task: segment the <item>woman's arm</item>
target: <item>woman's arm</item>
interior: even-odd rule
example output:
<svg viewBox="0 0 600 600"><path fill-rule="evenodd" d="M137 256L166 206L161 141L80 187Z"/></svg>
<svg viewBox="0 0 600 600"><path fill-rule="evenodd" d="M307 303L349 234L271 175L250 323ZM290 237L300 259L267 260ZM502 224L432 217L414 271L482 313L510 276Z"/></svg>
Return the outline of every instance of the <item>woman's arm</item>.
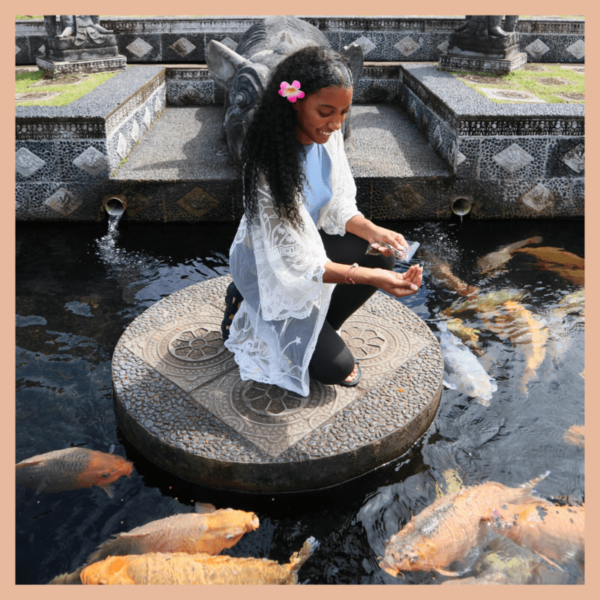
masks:
<svg viewBox="0 0 600 600"><path fill-rule="evenodd" d="M385 228L377 226L368 219L361 215L356 215L346 222L346 231L358 236L367 241L371 244L379 242L386 242L399 250L402 246L409 247L403 235ZM391 255L392 251L388 249L382 249L381 253L387 256Z"/></svg>
<svg viewBox="0 0 600 600"><path fill-rule="evenodd" d="M374 286L390 293L396 297L401 297L411 295L417 292L422 282L422 267L413 264L404 274L377 268L359 267L354 268L348 265L331 262L326 262L323 277L323 283L352 284L351 279L357 284L366 284Z"/></svg>

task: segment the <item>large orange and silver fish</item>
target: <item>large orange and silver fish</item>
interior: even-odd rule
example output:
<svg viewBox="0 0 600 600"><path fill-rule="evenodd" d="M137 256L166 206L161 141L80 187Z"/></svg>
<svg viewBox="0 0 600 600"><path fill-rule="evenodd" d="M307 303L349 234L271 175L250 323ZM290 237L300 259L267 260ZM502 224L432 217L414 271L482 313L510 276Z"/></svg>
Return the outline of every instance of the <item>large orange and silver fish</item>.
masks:
<svg viewBox="0 0 600 600"><path fill-rule="evenodd" d="M566 562L576 559L582 562L585 544L585 506L558 506L542 500L538 500L533 503L499 506L493 511L491 521L492 527L499 533L517 544L534 552L552 564L556 562Z"/></svg>
<svg viewBox="0 0 600 600"><path fill-rule="evenodd" d="M518 488L512 488L491 481L475 487L464 488L439 498L417 515L386 543L385 554L380 563L381 568L391 575L396 576L403 571L436 571L445 575L456 576L459 574L445 569L454 562L464 559L471 549L477 546L487 534L490 528L488 522L494 510L504 504L511 503L525 503L532 498L531 493L532 489L542 478L538 478Z"/></svg>
<svg viewBox="0 0 600 600"><path fill-rule="evenodd" d="M82 448L75 447L50 452L32 457L19 462L16 466L16 483L26 487L41 492L52 493L96 486L101 487L111 498L113 494L112 483L124 475L129 477L133 469L133 464L120 456Z"/></svg>
<svg viewBox="0 0 600 600"><path fill-rule="evenodd" d="M576 285L584 285L585 279L585 262L583 258L559 248L547 247L541 247L539 248L524 248L517 251L530 255L538 259L535 267L544 270L549 270Z"/></svg>
<svg viewBox="0 0 600 600"><path fill-rule="evenodd" d="M422 255L423 260L427 265L432 276L443 286L456 292L460 295L465 296L478 293L479 289L464 282L452 272L450 265L439 257L431 252L424 251Z"/></svg>
<svg viewBox="0 0 600 600"><path fill-rule="evenodd" d="M474 353L481 354L483 351L478 345L480 330L469 327L463 324L463 321L459 318L454 318L447 321L448 330L458 337L466 345L472 348Z"/></svg>
<svg viewBox="0 0 600 600"><path fill-rule="evenodd" d="M499 306L508 301L520 301L526 296L526 292L521 290L503 289L485 294L481 294L465 300L456 301L452 305L441 312L442 315L449 316L469 311L484 314L496 310Z"/></svg>
<svg viewBox="0 0 600 600"><path fill-rule="evenodd" d="M572 425L564 434L564 439L567 443L578 446L581 448L585 448L585 444L584 425Z"/></svg>
<svg viewBox="0 0 600 600"><path fill-rule="evenodd" d="M584 270L585 266L585 262L584 258L580 257L561 248L549 247L540 247L536 248L522 248L514 251L517 252L524 253L536 258L541 262L555 264L567 268Z"/></svg>
<svg viewBox="0 0 600 600"><path fill-rule="evenodd" d="M293 585L297 583L297 572L318 546L315 538L309 538L299 552L293 554L288 564L281 565L273 560L250 558L237 558L226 556L213 556L206 554L166 553L155 553L140 555L111 557L87 567L81 572L81 580L84 585Z"/></svg>
<svg viewBox="0 0 600 600"><path fill-rule="evenodd" d="M511 259L513 252L517 251L524 246L531 244L537 244L542 242L542 238L538 236L530 238L508 245L494 252L488 254L478 259L477 264L481 273L484 274L497 269L503 265Z"/></svg>
<svg viewBox="0 0 600 600"><path fill-rule="evenodd" d="M179 514L154 521L120 534L100 545L96 551L89 556L84 566L73 573L60 575L49 583L54 584L80 584L79 576L85 566L102 560L109 556L130 555L158 552L163 553L183 552L190 554L204 553L214 555L218 554L224 549L229 548L236 544L245 533L255 530L259 527L259 519L254 513L230 509L232 508L216 510L211 505L200 505L200 510L209 510L203 507L211 506L213 510L202 514L194 513Z"/></svg>
<svg viewBox="0 0 600 600"><path fill-rule="evenodd" d="M546 355L546 345L549 335L548 329L543 321L538 321L532 313L519 303L507 300L496 314L493 320L487 315L483 316L483 321L487 329L494 332L503 339L510 339L524 354L526 361L526 366L521 381L523 391L525 392L527 384L535 375L537 370L542 363Z"/></svg>

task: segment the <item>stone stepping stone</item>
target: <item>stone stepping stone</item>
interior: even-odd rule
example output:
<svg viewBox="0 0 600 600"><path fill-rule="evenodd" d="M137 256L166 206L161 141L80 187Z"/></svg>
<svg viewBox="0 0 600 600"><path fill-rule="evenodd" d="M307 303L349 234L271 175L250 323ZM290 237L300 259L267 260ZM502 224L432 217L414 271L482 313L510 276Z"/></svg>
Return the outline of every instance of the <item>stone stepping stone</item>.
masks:
<svg viewBox="0 0 600 600"><path fill-rule="evenodd" d="M363 379L356 388L312 384L307 398L274 386L241 380L233 355L224 347L220 333L226 287L232 279L227 276L211 279L179 291L151 306L128 326L115 348L112 365L116 413L123 432L136 448L157 465L189 481L211 487L243 492L270 493L323 489L353 479L402 455L425 433L436 413L442 394L443 358L436 338L423 320L395 299L379 291L345 323L340 333L362 365Z"/></svg>

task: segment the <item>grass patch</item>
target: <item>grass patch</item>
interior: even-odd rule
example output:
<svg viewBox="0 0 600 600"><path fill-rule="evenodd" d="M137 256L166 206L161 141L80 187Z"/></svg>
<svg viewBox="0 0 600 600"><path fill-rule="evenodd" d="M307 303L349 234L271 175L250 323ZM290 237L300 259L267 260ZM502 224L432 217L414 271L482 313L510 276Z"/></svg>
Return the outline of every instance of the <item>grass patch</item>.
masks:
<svg viewBox="0 0 600 600"><path fill-rule="evenodd" d="M83 96L115 75L118 72L112 72L92 74L85 74L82 83L59 85L44 85L29 87L33 84L39 82L43 79L43 72L39 70L16 74L16 93L49 92L60 92L60 95L46 100L26 100L16 102L16 106L64 106ZM69 82L68 77L64 81Z"/></svg>
<svg viewBox="0 0 600 600"><path fill-rule="evenodd" d="M543 64L545 71L530 71L521 69L504 76L485 73L475 73L479 75L495 79L498 83L476 83L465 80L461 76L472 74L465 71L457 71L452 74L460 79L463 83L477 91L489 99L479 88L506 89L529 92L548 103L566 103L566 101L557 94L574 93L585 94L585 75L572 70L555 65ZM539 81L545 78L560 78L566 82L562 85L545 85ZM511 103L510 101L498 100L492 102L501 103ZM583 103L584 100L574 102Z"/></svg>

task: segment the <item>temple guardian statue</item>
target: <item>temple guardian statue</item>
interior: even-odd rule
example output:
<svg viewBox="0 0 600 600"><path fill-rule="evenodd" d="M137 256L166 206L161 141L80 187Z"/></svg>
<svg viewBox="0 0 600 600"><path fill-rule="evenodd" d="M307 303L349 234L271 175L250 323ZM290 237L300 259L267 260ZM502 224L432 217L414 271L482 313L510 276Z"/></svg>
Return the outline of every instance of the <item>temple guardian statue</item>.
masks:
<svg viewBox="0 0 600 600"><path fill-rule="evenodd" d="M330 47L329 41L319 29L305 21L293 16L273 16L258 22L245 32L234 50L220 42L211 39L206 51L206 62L214 81L225 89L224 116L224 124L230 155L239 167L243 140L268 82L270 73L275 66L287 56L305 46L314 45ZM353 43L339 51L349 59L355 86L361 75L363 63L363 51L360 45ZM348 141L350 134L351 114L348 114L343 127L344 139Z"/></svg>
<svg viewBox="0 0 600 600"><path fill-rule="evenodd" d="M126 68L126 56L119 55L116 38L112 31L108 30L101 26L97 15L59 15L44 15L44 23L47 35L44 46L44 53L35 58L37 65L44 73L44 78L54 78L73 73L92 73L109 71L122 70Z"/></svg>
<svg viewBox="0 0 600 600"><path fill-rule="evenodd" d="M506 16L502 27L502 16L467 15L464 23L452 32L449 39L447 52L441 55L439 65L440 69L448 71L455 71L459 70L497 74L507 74L524 66L527 60L527 54L519 51L519 34L515 31L519 16Z"/></svg>

